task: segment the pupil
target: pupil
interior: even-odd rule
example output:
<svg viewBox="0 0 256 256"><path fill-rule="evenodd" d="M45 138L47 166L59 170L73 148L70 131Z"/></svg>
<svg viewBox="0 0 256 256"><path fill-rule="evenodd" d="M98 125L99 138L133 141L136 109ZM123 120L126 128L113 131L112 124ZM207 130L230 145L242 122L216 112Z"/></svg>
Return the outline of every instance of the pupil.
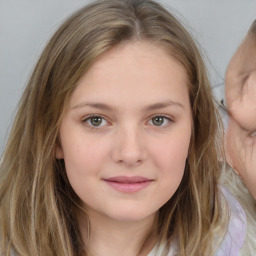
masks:
<svg viewBox="0 0 256 256"><path fill-rule="evenodd" d="M159 126L163 124L164 120L164 118L162 117L154 117L153 120L153 124L157 126Z"/></svg>
<svg viewBox="0 0 256 256"><path fill-rule="evenodd" d="M101 125L102 121L102 118L100 117L93 117L92 119L91 117L91 122L93 126L97 126Z"/></svg>

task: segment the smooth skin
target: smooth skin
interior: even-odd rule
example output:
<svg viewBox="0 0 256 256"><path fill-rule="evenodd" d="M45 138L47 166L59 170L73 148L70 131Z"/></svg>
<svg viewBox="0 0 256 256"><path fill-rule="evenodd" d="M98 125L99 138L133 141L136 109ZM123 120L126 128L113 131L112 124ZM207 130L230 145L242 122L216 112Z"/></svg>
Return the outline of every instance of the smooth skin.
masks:
<svg viewBox="0 0 256 256"><path fill-rule="evenodd" d="M226 72L225 88L227 108L230 113L230 117L226 137L226 153L228 162L241 177L255 199L256 199L256 39L255 35L248 34L239 47L232 58Z"/></svg>
<svg viewBox="0 0 256 256"><path fill-rule="evenodd" d="M139 248L154 226L159 208L171 198L179 186L183 176L185 164L189 149L192 125L191 111L188 88L188 80L185 68L161 47L152 43L143 41L124 43L101 55L79 82L71 97L69 107L63 118L60 129L60 146L55 154L58 159L64 159L68 178L72 187L83 203L83 207L90 220L90 237L88 241L87 224L85 214L80 211L79 220L82 235L86 245L94 256L101 255L138 255ZM148 182L138 190L134 190L132 185L127 184L121 185L116 182L117 188L109 180L116 179L144 179ZM147 255L154 246L155 241L154 236L149 243L140 255Z"/></svg>

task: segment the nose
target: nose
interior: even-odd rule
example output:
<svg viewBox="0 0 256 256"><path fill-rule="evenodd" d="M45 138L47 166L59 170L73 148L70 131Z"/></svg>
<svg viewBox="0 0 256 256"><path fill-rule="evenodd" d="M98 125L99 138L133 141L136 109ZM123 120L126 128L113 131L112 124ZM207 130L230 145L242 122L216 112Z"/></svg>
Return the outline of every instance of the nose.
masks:
<svg viewBox="0 0 256 256"><path fill-rule="evenodd" d="M142 135L139 131L139 129L133 128L128 128L128 127L124 129L120 129L117 133L114 140L112 152L112 159L117 163L125 165L128 167L135 167L139 165L144 162L147 157L147 151L145 146L145 142Z"/></svg>

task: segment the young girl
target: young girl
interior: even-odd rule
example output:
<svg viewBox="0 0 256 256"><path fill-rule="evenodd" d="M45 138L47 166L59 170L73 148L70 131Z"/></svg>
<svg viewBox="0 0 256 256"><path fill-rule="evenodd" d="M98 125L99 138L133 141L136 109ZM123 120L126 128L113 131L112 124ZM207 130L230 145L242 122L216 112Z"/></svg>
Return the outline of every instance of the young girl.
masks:
<svg viewBox="0 0 256 256"><path fill-rule="evenodd" d="M243 244L246 223L244 213L240 206L224 188L220 191L217 184L220 173L218 159L220 150L217 133L218 119L203 61L193 40L178 20L153 0L101 0L93 3L77 12L63 24L50 41L39 60L21 100L11 133L1 163L0 213L1 231L1 255L37 255L41 256L58 255L74 256L97 255L126 256L187 255L237 255Z"/></svg>

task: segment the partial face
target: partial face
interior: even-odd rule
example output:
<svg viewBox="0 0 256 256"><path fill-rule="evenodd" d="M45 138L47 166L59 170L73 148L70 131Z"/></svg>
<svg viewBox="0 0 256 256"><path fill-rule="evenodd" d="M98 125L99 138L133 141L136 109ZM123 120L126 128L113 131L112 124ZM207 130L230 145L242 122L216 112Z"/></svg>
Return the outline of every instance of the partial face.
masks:
<svg viewBox="0 0 256 256"><path fill-rule="evenodd" d="M121 221L137 221L152 215L173 196L179 185L183 176L185 164L188 153L192 124L186 72L182 66L160 48L145 42L122 44L101 56L79 82L71 97L69 108L63 118L60 129L61 147L57 150L56 157L64 159L68 178L72 187L83 203L90 218L95 214Z"/></svg>
<svg viewBox="0 0 256 256"><path fill-rule="evenodd" d="M252 195L256 198L256 132L255 134L256 128L256 37L249 34L246 37L232 58L226 72L226 97L227 107L231 114L231 118L229 121L226 138L226 147L227 159L229 163L239 174L250 191Z"/></svg>
<svg viewBox="0 0 256 256"><path fill-rule="evenodd" d="M242 43L232 58L226 72L226 88L225 86L226 94L226 98L227 106L231 114L234 119L244 130L251 131L256 130L256 63L256 37L247 36Z"/></svg>

